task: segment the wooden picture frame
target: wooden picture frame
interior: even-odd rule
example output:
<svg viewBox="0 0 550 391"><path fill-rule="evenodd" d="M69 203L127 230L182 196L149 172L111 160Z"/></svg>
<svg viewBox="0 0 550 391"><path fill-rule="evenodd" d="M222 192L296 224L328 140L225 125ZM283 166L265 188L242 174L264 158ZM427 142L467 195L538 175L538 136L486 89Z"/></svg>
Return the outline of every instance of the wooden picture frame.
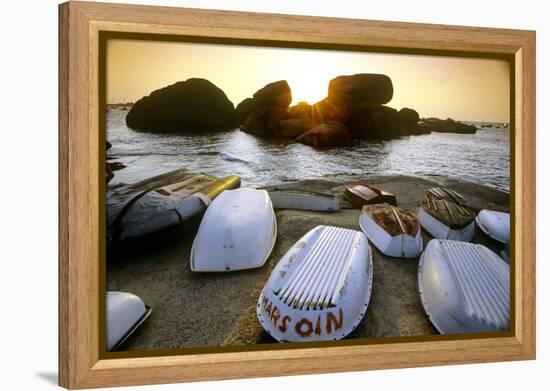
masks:
<svg viewBox="0 0 550 391"><path fill-rule="evenodd" d="M531 31L282 15L81 2L71 2L59 5L59 385L69 388L81 388L165 383L409 367L535 359L535 32ZM105 31L194 37L199 40L214 38L271 42L278 45L301 43L323 46L337 45L363 50L416 53L462 53L482 57L506 57L512 61L513 91L511 175L512 257L511 269L512 291L512 331L499 335L478 335L474 338L434 338L430 340L398 338L361 344L351 343L325 347L297 345L290 348L194 352L187 354L124 357L116 354L106 357L100 347L105 338L101 326L105 287L100 259L105 250L105 229L101 219L104 200L97 196L104 193L104 135L100 134L99 78L100 34Z"/></svg>

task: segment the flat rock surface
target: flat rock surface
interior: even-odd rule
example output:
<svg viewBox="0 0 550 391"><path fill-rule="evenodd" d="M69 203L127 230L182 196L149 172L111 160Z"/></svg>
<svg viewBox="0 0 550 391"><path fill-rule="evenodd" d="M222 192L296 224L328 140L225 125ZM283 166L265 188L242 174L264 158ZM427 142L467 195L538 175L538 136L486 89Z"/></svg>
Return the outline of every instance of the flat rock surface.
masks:
<svg viewBox="0 0 550 391"><path fill-rule="evenodd" d="M280 189L325 192L340 195L341 210L333 213L286 210L277 210L278 235L274 250L264 266L255 270L226 273L191 273L189 266L189 256L200 218L184 227L136 240L110 250L107 268L107 289L131 292L141 297L153 310L151 316L126 342L119 350L147 350L192 347L220 346L275 342L262 328L256 317L255 311L257 299L275 264L298 239L317 225L332 225L359 230L358 222L360 211L342 198L345 186L351 183L364 183L381 187L396 194L398 206L415 212L430 187L443 184L464 195L470 208L476 212L484 208L505 211L509 209L509 194L472 183L438 178L434 181L410 177L389 176L385 177L369 177L364 180L345 183L316 179L269 187ZM383 255L372 245L374 266L373 289L367 312L361 323L347 338L371 338L428 335L437 333L424 312L418 295L417 278L418 259L391 258ZM473 242L483 244L499 254L501 247L477 229ZM423 231L424 244L432 238Z"/></svg>

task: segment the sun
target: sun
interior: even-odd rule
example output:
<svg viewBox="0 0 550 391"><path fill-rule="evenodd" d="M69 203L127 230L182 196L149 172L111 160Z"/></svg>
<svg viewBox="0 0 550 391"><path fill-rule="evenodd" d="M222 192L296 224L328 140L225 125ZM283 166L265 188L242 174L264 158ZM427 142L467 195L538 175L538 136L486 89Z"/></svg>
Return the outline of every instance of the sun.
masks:
<svg viewBox="0 0 550 391"><path fill-rule="evenodd" d="M324 78L320 79L313 76L307 76L302 74L301 77L297 77L288 81L292 92L292 104L294 105L300 102L306 102L310 104L313 104L321 100L327 96L328 86L328 82Z"/></svg>
<svg viewBox="0 0 550 391"><path fill-rule="evenodd" d="M306 102L313 105L328 96L328 87L330 80L337 76L342 65L340 61L329 56L324 52L321 58L317 57L312 57L309 51L297 53L293 56L292 67L288 72L286 77L292 92L292 104L294 105L300 102Z"/></svg>

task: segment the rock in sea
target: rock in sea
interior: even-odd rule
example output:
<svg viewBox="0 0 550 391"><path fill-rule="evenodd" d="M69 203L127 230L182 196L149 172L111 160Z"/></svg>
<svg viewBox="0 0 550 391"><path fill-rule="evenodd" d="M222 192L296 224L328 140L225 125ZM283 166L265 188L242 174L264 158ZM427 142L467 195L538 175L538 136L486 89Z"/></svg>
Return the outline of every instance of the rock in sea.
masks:
<svg viewBox="0 0 550 391"><path fill-rule="evenodd" d="M247 114L241 125L241 130L259 136L272 136L279 133L280 129L280 122L286 117L288 107L292 99L291 91L288 84L284 79L267 85L262 88L255 93L252 98L248 98L244 100L238 105L239 109L238 112L241 119Z"/></svg>
<svg viewBox="0 0 550 391"><path fill-rule="evenodd" d="M316 148L320 148L338 146L348 146L352 144L352 140L346 127L341 123L334 121L327 121L302 134L296 138L296 141Z"/></svg>
<svg viewBox="0 0 550 391"><path fill-rule="evenodd" d="M357 74L353 75L339 76L329 81L328 94L329 97L339 94L344 94L352 97L355 102L363 102L367 101L371 103L382 104L388 103L393 98L393 85L391 80L387 75L381 74Z"/></svg>
<svg viewBox="0 0 550 391"><path fill-rule="evenodd" d="M282 107L287 108L290 104L292 100L291 90L286 80L282 80L267 84L253 95L253 98L256 108L261 108Z"/></svg>
<svg viewBox="0 0 550 391"><path fill-rule="evenodd" d="M455 133L459 133L472 134L476 133L477 129L475 126L462 123L463 122L456 121L450 118L443 120L436 118L424 118L418 123L418 127L421 129L430 131L434 132Z"/></svg>
<svg viewBox="0 0 550 391"><path fill-rule="evenodd" d="M253 98L246 98L237 105L236 110L236 114L237 120L239 125L243 124L247 117L253 112L254 112L255 107Z"/></svg>
<svg viewBox="0 0 550 391"><path fill-rule="evenodd" d="M288 108L287 113L286 119L310 119L311 117L313 106L308 103L302 101L295 105Z"/></svg>
<svg viewBox="0 0 550 391"><path fill-rule="evenodd" d="M233 105L224 92L208 80L197 78L191 78L154 91L149 95L138 100L126 116L126 125L134 130L163 133L178 133L182 134L196 132L230 130L237 126L236 113Z"/></svg>
<svg viewBox="0 0 550 391"><path fill-rule="evenodd" d="M342 123L347 123L356 113L356 108L360 102L356 101L353 96L345 94L333 94L314 104L311 113L311 118L314 124L319 124L328 121L336 121Z"/></svg>
<svg viewBox="0 0 550 391"><path fill-rule="evenodd" d="M292 119L288 119L280 121L280 133L282 137L289 138L295 138L300 135L308 131L311 127L311 121L307 118L296 118Z"/></svg>

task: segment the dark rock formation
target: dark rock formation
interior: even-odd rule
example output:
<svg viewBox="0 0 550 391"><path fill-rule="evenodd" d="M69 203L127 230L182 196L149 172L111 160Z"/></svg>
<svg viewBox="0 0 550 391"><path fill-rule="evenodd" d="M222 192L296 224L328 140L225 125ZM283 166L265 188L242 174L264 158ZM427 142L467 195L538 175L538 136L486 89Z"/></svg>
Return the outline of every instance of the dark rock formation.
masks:
<svg viewBox="0 0 550 391"><path fill-rule="evenodd" d="M296 138L297 141L316 146L348 145L352 139L390 139L410 135L428 134L432 131L467 133L474 133L476 128L453 120L425 119L420 121L418 112L410 108L395 109L385 105L393 97L393 84L388 76L381 74L357 74L345 76L338 76L330 81L327 97L312 105L306 102L301 102L296 105L289 107L292 97L287 81L278 81L267 85L255 93L252 98L245 99L237 107L237 116L243 131L259 136L281 136L287 138ZM346 132L340 131L342 126Z"/></svg>
<svg viewBox="0 0 550 391"><path fill-rule="evenodd" d="M255 107L253 98L246 98L237 105L236 110L236 117L239 125L244 123L244 122L249 115L253 112Z"/></svg>
<svg viewBox="0 0 550 391"><path fill-rule="evenodd" d="M248 133L253 134L259 136L266 136L270 135L266 125L269 112L267 111L254 111L248 115L244 122L240 127L240 129Z"/></svg>
<svg viewBox="0 0 550 391"><path fill-rule="evenodd" d="M423 130L436 132L453 133L457 133L472 134L476 133L477 129L475 126L462 123L454 120L450 118L443 120L436 118L424 118L418 123L418 127Z"/></svg>
<svg viewBox="0 0 550 391"><path fill-rule="evenodd" d="M253 96L255 106L259 108L282 107L287 108L290 104L292 100L291 91L287 81L281 80L268 84L256 92Z"/></svg>
<svg viewBox="0 0 550 391"><path fill-rule="evenodd" d="M112 144L108 141L106 139L106 150L109 150L112 146Z"/></svg>
<svg viewBox="0 0 550 391"><path fill-rule="evenodd" d="M399 119L393 112L389 113L388 108L381 105L391 100L393 93L393 86L391 80L388 76L380 74L358 74L346 76L338 76L330 81L327 97L314 105L311 111L311 118L314 125L328 121L336 121L346 125L352 138L368 138L364 127L375 128L369 132L373 138L379 133L383 133L378 128L389 124L393 127L398 127L395 122ZM369 118L369 115L373 115L381 118ZM395 132L391 131L385 136L389 136Z"/></svg>
<svg viewBox="0 0 550 391"><path fill-rule="evenodd" d="M312 114L312 112L313 106L306 102L300 102L296 105L292 106L288 108L286 118L289 119L310 119Z"/></svg>
<svg viewBox="0 0 550 391"><path fill-rule="evenodd" d="M367 102L379 104L383 104L387 103L392 99L393 93L393 87L391 79L387 76L382 74L356 74L347 76L339 76L333 79L329 82L328 93L329 97L339 94L344 94L352 97L355 102Z"/></svg>
<svg viewBox="0 0 550 391"><path fill-rule="evenodd" d="M311 113L313 123L318 124L328 121L337 121L341 123L348 123L349 119L353 116L356 109L360 102L355 101L352 96L344 94L335 94L324 99L314 104Z"/></svg>
<svg viewBox="0 0 550 391"><path fill-rule="evenodd" d="M402 108L398 113L398 120L399 122L398 127L402 135L414 135L427 134L431 131L418 127L419 115L417 111L413 109L409 108Z"/></svg>
<svg viewBox="0 0 550 391"><path fill-rule="evenodd" d="M354 138L365 139L388 139L398 137L401 135L399 131L399 115L396 109L386 106L364 102L356 115L352 120L351 133Z"/></svg>
<svg viewBox="0 0 550 391"><path fill-rule="evenodd" d="M233 128L237 125L235 109L223 91L207 80L203 79L193 78L154 91L148 96L137 101L127 115L126 120L127 125L134 130L165 133L180 133L228 130Z"/></svg>
<svg viewBox="0 0 550 391"><path fill-rule="evenodd" d="M350 119L347 125L352 137L356 139L391 139L413 134L419 134L430 133L424 129L420 129L417 125L419 117L418 113L414 110L409 108L403 108L399 111L391 107L367 102L363 102L358 109Z"/></svg>
<svg viewBox="0 0 550 391"><path fill-rule="evenodd" d="M112 179L114 176L114 174L111 169L108 163L106 163L106 183L108 184Z"/></svg>
<svg viewBox="0 0 550 391"><path fill-rule="evenodd" d="M402 108L399 112L399 119L404 127L411 127L416 126L420 118L418 112L413 109L407 108Z"/></svg>
<svg viewBox="0 0 550 391"><path fill-rule="evenodd" d="M318 148L337 146L348 146L352 144L352 140L346 127L341 123L334 121L327 121L302 134L296 138L296 141L308 145Z"/></svg>
<svg viewBox="0 0 550 391"><path fill-rule="evenodd" d="M282 137L289 138L295 138L303 133L307 132L311 127L311 121L307 118L293 118L289 119L283 120L280 123L280 133Z"/></svg>
<svg viewBox="0 0 550 391"><path fill-rule="evenodd" d="M240 105L239 115L242 119L246 113L247 114L241 125L241 130L259 136L272 136L280 133L280 122L286 117L288 107L292 99L290 87L286 81L282 80L267 85L254 94L250 101L244 100Z"/></svg>
<svg viewBox="0 0 550 391"><path fill-rule="evenodd" d="M287 111L287 107L275 107L269 109L267 118L266 127L271 134L274 134L278 132L280 128L280 124L282 120L286 117Z"/></svg>
<svg viewBox="0 0 550 391"><path fill-rule="evenodd" d="M125 167L127 166L120 162L111 162L106 164L110 167L110 169L113 171L122 170L120 169L127 168Z"/></svg>
<svg viewBox="0 0 550 391"><path fill-rule="evenodd" d="M281 119L282 121L286 115L286 108L272 107L253 111L246 119L240 129L246 132L259 136L272 136L279 132Z"/></svg>

